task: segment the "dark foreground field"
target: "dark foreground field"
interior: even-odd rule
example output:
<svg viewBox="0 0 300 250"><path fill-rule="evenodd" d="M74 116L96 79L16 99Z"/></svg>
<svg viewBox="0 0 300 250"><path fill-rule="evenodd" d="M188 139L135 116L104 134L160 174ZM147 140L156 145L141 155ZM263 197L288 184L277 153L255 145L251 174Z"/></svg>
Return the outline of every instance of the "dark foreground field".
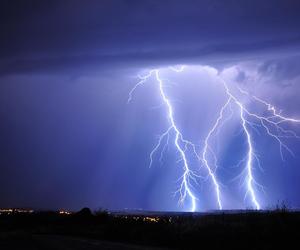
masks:
<svg viewBox="0 0 300 250"><path fill-rule="evenodd" d="M103 212L92 215L88 213L84 213L69 215L61 215L57 213L47 212L27 214L20 214L0 215L0 250L23 249L57 249L62 250L69 249L75 250L84 249L88 250L101 249L166 249L170 248L189 249L300 249L300 212L276 211L271 212L224 213L218 214L172 214L122 215L110 214Z"/></svg>

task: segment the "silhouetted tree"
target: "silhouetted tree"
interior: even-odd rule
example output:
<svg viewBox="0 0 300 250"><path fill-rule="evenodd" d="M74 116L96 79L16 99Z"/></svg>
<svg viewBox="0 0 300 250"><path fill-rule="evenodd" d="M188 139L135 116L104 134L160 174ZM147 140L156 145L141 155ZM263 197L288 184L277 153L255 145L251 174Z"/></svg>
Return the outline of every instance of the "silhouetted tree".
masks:
<svg viewBox="0 0 300 250"><path fill-rule="evenodd" d="M91 217L93 215L90 209L91 208L84 207L86 208L81 209L80 211L76 213L77 216L84 217Z"/></svg>

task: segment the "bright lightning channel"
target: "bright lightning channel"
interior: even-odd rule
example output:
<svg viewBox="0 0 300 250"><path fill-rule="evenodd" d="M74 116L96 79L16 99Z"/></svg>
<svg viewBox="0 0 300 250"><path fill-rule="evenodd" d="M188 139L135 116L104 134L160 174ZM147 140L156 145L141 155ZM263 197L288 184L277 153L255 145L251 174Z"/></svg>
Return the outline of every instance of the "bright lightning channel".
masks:
<svg viewBox="0 0 300 250"><path fill-rule="evenodd" d="M179 188L177 191L180 195L179 202L183 204L188 197L191 202L191 206L190 211L196 211L196 201L197 199L192 190L191 180L195 182L197 176L190 168L186 154L186 150L189 145L195 149L195 145L191 142L184 139L182 134L176 124L174 117L174 113L172 105L166 94L164 90L164 86L163 81L160 76L160 72L158 68L150 71L147 75L139 76L140 80L129 93L128 103L132 100L132 96L134 92L139 86L143 84L148 80L154 75L159 87L160 96L167 110L167 117L170 125L168 129L160 136L157 144L151 152L150 155L150 167L152 166L153 160L153 156L161 146L162 142L166 136L169 136L172 131L175 132L174 144L180 156L180 159L183 163L183 173L181 177L181 183ZM178 69L173 67L169 68L176 72L182 72L184 68L183 66Z"/></svg>
<svg viewBox="0 0 300 250"><path fill-rule="evenodd" d="M253 208L260 210L261 206L256 193L256 187L264 188L254 179L254 159L260 164L254 149L251 129L255 126L260 126L266 131L267 135L276 140L279 144L281 156L283 160L283 149L287 150L289 153L294 154L292 152L282 140L282 138L288 138L292 137L300 139L300 138L294 131L285 129L281 125L286 122L296 123L300 123L300 120L284 116L271 104L255 96L251 96L248 92L237 87L240 93L250 98L251 101L262 104L271 115L266 116L250 111L231 90L225 80L218 73L217 77L224 87L224 92L227 96L227 100L221 108L215 122L212 126L204 140L204 146L201 155L197 153L196 146L193 142L185 139L176 124L174 117L174 113L172 105L164 90L164 82L160 75L160 69L149 70L147 75L138 76L140 80L132 89L129 93L128 102L132 100L133 93L142 85L152 77L154 76L157 83L158 83L160 96L167 110L167 118L169 122L169 126L167 130L159 136L158 142L149 155L150 161L149 167L152 166L155 153L162 147L163 142L167 136L167 145L172 131L175 133L174 142L175 147L179 154L181 162L183 162L183 173L180 179L181 183L176 193L180 193L179 202L183 204L186 199L190 199L191 203L190 211L196 211L196 196L193 191L193 187L191 181L197 183L197 178L201 177L191 170L186 152L190 148L200 163L200 166L204 166L208 173L214 187L216 197L216 201L219 209L223 209L221 192L219 183L216 175L218 159L211 146L210 141L213 135L218 135L224 123L230 119L233 113L232 105L236 105L239 110L239 116L247 144L247 149L245 169L246 177L245 181L247 190L245 196L250 195ZM180 66L179 68L175 67L168 68L174 72L179 73L183 72L186 66ZM213 165L208 158L211 153L215 157ZM228 107L231 111L229 117L225 118L225 112ZM160 160L161 161L166 145L162 148Z"/></svg>
<svg viewBox="0 0 300 250"><path fill-rule="evenodd" d="M290 138L288 137L300 138L294 131L287 130L280 126L282 122L295 122L299 124L300 120L295 119L286 117L279 114L274 106L259 98L251 95L246 91L239 88L238 89L241 93L266 106L268 111L273 114L270 116L265 116L249 111L247 107L233 94L224 79L220 77L219 78L223 85L226 93L229 99L226 103L222 108L221 113L225 109L229 102L233 102L237 105L240 110L239 116L241 121L243 130L246 137L248 148L247 155L246 168L247 176L246 174L247 190L246 195L250 194L252 203L254 208L258 210L262 208L257 198L257 195L255 190L255 186L263 187L257 183L254 178L253 172L254 168L253 159L256 158L259 164L258 158L255 154L253 146L253 141L250 129L256 122L260 123L258 125L264 128L267 134L278 142L280 147L280 153L283 160L283 155L282 148L286 149L289 153L293 154L291 150L287 146L285 143L283 143L281 138ZM271 131L273 127L277 133ZM253 121L249 121L248 117L253 119Z"/></svg>

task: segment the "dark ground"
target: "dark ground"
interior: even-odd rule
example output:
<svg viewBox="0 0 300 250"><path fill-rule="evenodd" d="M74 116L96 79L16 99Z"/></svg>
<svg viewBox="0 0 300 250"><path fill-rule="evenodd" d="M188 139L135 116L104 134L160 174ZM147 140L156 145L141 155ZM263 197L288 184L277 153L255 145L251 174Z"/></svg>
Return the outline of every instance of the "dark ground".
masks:
<svg viewBox="0 0 300 250"><path fill-rule="evenodd" d="M27 250L38 250L42 249L49 250L79 250L83 249L90 250L97 250L101 249L106 250L118 250L116 249L124 250L128 250L132 249L135 250L139 249L144 250L163 250L167 248L150 247L125 243L118 243L107 241L90 239L86 238L67 236L57 235L38 235L30 234L16 233L13 235L2 235L1 239L0 248L2 250L20 249Z"/></svg>
<svg viewBox="0 0 300 250"><path fill-rule="evenodd" d="M158 221L149 221L149 215L114 215L103 212L93 215L88 213L69 215L62 215L52 212L47 212L28 214L22 214L0 215L0 250L9 250L25 249L70 250L84 249L88 250L101 249L164 249L168 248L189 249L300 249L300 212L278 211L268 212L225 213L213 214L183 214L179 215L173 214L150 215Z"/></svg>

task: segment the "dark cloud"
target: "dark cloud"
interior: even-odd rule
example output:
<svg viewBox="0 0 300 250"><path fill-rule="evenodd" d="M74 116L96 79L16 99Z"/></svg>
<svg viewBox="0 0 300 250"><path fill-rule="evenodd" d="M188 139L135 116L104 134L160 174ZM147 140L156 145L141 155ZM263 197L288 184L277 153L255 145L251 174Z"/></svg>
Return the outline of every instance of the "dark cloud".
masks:
<svg viewBox="0 0 300 250"><path fill-rule="evenodd" d="M261 65L259 69L259 73L267 75L270 76L274 79L277 79L278 81L285 80L292 80L300 76L300 56L298 55L296 56L291 56L286 58L282 58L275 60L268 60Z"/></svg>
<svg viewBox="0 0 300 250"><path fill-rule="evenodd" d="M286 1L272 1L272 5L266 1L202 1L191 0L187 1L156 1L150 0L138 1L116 0L90 1L87 5L85 1L22 1L2 1L0 11L1 34L0 49L0 73L5 74L19 72L51 70L59 71L66 69L100 66L104 67L110 64L138 64L142 63L146 65L163 64L170 62L220 61L238 57L256 55L267 49L273 51L280 49L291 50L298 50L300 35L299 31L300 19L299 15L300 7L299 1L290 0Z"/></svg>

